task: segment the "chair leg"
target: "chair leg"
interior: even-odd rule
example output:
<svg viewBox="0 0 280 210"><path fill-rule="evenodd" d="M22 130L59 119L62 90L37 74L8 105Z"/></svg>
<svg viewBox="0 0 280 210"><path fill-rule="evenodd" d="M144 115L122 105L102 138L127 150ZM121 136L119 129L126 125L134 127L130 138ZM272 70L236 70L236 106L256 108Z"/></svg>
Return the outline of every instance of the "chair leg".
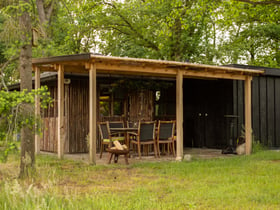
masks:
<svg viewBox="0 0 280 210"><path fill-rule="evenodd" d="M130 164L128 162L128 154L125 154L124 156L126 165Z"/></svg>
<svg viewBox="0 0 280 210"><path fill-rule="evenodd" d="M100 156L100 160L102 157L102 153L104 148L103 143L101 143L101 147Z"/></svg>
<svg viewBox="0 0 280 210"><path fill-rule="evenodd" d="M173 155L175 158L175 144L174 146L175 142L173 140L172 145Z"/></svg>
<svg viewBox="0 0 280 210"><path fill-rule="evenodd" d="M138 155L141 160L141 146L139 142L138 143Z"/></svg>
<svg viewBox="0 0 280 210"><path fill-rule="evenodd" d="M158 140L157 142L157 146L158 144L157 151L158 149L157 153L158 151L158 156L160 159L160 145Z"/></svg>
<svg viewBox="0 0 280 210"><path fill-rule="evenodd" d="M170 154L170 149L169 146L170 148L170 143L167 143L167 147L168 157Z"/></svg>
<svg viewBox="0 0 280 210"><path fill-rule="evenodd" d="M158 153L157 149L157 145L155 141L154 142L154 151L155 149L154 153L156 158L158 157L157 153Z"/></svg>

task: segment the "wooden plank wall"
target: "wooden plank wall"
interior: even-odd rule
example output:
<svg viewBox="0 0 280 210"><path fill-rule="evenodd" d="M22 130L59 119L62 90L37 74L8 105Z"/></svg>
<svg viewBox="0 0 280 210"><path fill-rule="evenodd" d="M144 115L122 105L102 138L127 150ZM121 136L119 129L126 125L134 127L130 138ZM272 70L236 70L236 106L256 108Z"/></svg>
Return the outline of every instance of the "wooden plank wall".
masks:
<svg viewBox="0 0 280 210"><path fill-rule="evenodd" d="M69 153L80 153L88 151L86 138L89 132L89 94L88 90L89 86L89 82L88 79L72 79L69 89L69 131L70 131L69 136Z"/></svg>
<svg viewBox="0 0 280 210"><path fill-rule="evenodd" d="M64 147L64 153L75 153L86 152L88 151L87 146L86 137L89 131L89 122L88 113L89 107L88 84L88 79L79 79L77 80L72 80L70 85L65 85L65 114L64 112L65 120L65 131L66 137ZM57 117L58 113L57 98L57 87L51 83L48 87L51 94L51 96L54 100L53 104L48 107L45 111L44 109L42 122L43 134L41 138L41 150L51 152L57 152Z"/></svg>
<svg viewBox="0 0 280 210"><path fill-rule="evenodd" d="M42 151L53 152L57 152L57 117L58 113L57 104L57 87L52 83L51 83L47 85L51 96L54 100L52 104L49 105L47 109L41 110L43 111L42 115L41 128L42 134L40 138L40 150Z"/></svg>
<svg viewBox="0 0 280 210"><path fill-rule="evenodd" d="M58 140L57 133L57 128L58 118L56 117L47 117L42 119L42 131L40 149L42 151L52 152L56 153L57 151L57 144ZM66 118L63 119L66 121Z"/></svg>
<svg viewBox="0 0 280 210"><path fill-rule="evenodd" d="M259 141L265 145L271 147L280 147L280 128L279 130L280 122L280 77L263 76L261 77L254 77L252 83L252 119L253 135L254 139ZM235 126L235 135L238 137L241 133L242 125L244 125L244 99L242 100L244 94L242 81L234 81L234 89L233 93L234 101L234 114L239 115L237 128Z"/></svg>
<svg viewBox="0 0 280 210"><path fill-rule="evenodd" d="M57 91L57 86L51 83L52 84L48 84L48 88L50 93L51 98L54 99L53 103L48 106L48 108L43 110L43 115L41 116L46 117L57 117L58 115L58 111L57 94L58 94Z"/></svg>
<svg viewBox="0 0 280 210"><path fill-rule="evenodd" d="M145 90L141 90L143 91L136 91L132 93L129 94L129 118L128 120L132 121L136 121L140 120L149 121L153 120L154 114L154 98L155 96L153 91Z"/></svg>

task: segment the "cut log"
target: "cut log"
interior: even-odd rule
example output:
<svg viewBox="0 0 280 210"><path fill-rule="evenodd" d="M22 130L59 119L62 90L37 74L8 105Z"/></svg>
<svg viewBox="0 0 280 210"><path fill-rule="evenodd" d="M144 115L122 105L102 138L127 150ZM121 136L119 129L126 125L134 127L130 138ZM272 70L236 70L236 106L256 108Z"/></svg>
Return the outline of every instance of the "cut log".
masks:
<svg viewBox="0 0 280 210"><path fill-rule="evenodd" d="M124 150L123 146L121 145L119 141L115 141L113 142L115 146L118 150Z"/></svg>

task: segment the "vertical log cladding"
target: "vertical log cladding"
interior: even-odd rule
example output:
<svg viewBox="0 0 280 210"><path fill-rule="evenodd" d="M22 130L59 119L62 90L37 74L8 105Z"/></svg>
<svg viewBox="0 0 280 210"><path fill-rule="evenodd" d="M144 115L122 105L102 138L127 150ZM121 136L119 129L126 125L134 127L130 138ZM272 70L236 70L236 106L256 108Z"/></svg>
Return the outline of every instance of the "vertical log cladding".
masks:
<svg viewBox="0 0 280 210"><path fill-rule="evenodd" d="M131 121L144 120L146 121L153 120L154 112L154 92L149 90L139 90L141 91L137 91L130 93L129 110L129 120Z"/></svg>
<svg viewBox="0 0 280 210"><path fill-rule="evenodd" d="M280 87L280 77L268 76L263 76L259 77L254 77L252 84L252 117L253 141L259 141L263 144L270 147L279 147L280 145ZM237 90L233 92L234 98L234 114L239 115L239 122L238 127L237 138L241 133L242 125L244 125L244 111L240 107L245 102L238 100L242 98L243 93L240 89L240 81L234 81L234 89Z"/></svg>
<svg viewBox="0 0 280 210"><path fill-rule="evenodd" d="M72 79L69 88L69 103L70 101L69 108L69 152L71 153L88 152L86 138L89 132L89 97L88 90L89 86L88 79Z"/></svg>

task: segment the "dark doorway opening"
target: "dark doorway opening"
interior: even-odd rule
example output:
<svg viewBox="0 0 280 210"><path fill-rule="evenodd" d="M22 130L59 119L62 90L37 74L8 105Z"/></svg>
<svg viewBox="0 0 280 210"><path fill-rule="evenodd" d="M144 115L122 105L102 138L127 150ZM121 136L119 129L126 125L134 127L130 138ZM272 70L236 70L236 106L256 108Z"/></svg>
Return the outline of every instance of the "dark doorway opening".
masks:
<svg viewBox="0 0 280 210"><path fill-rule="evenodd" d="M233 114L233 84L232 80L224 80L220 79L214 80L190 79L184 79L184 143L184 147L196 147L203 148L201 147L214 148L222 148L228 145L228 127L225 116Z"/></svg>

